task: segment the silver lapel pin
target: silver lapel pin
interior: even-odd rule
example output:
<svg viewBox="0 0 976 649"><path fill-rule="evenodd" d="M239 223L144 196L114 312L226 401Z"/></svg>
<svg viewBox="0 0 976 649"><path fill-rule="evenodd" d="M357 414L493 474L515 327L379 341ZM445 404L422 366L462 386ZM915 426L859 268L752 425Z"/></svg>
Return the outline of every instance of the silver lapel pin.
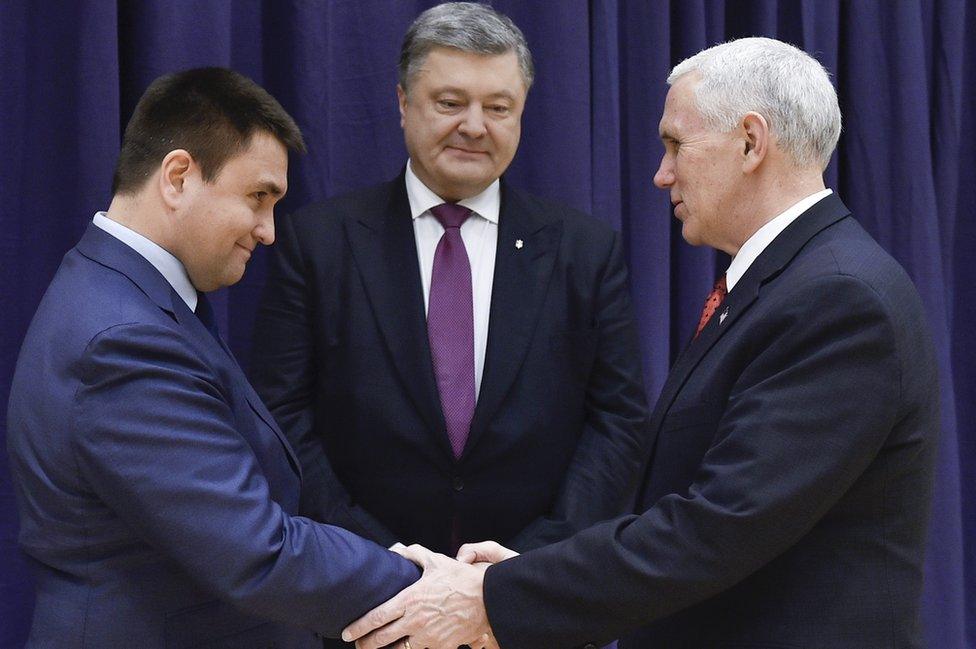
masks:
<svg viewBox="0 0 976 649"><path fill-rule="evenodd" d="M724 323L724 321L729 314L730 307L726 306L726 307L719 317L719 323L720 325Z"/></svg>
<svg viewBox="0 0 976 649"><path fill-rule="evenodd" d="M517 249L522 249L524 244L524 243L522 239L517 239L515 243L516 250Z"/></svg>

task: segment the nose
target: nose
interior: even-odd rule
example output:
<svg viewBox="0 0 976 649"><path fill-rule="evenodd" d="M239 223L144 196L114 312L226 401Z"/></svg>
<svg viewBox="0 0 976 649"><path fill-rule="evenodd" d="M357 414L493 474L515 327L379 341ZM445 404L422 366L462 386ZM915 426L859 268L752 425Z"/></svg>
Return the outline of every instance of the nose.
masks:
<svg viewBox="0 0 976 649"><path fill-rule="evenodd" d="M275 239L275 232L273 212L273 208L269 207L263 211L259 217L258 223L254 231L254 235L258 242L264 245L272 245Z"/></svg>
<svg viewBox="0 0 976 649"><path fill-rule="evenodd" d="M460 133L471 138L478 138L484 136L486 132L485 118L483 108L478 104L472 103L465 112L464 117L458 127Z"/></svg>
<svg viewBox="0 0 976 649"><path fill-rule="evenodd" d="M661 189L668 189L674 182L674 178L673 161L670 155L665 153L662 157L659 167L653 178L654 185Z"/></svg>

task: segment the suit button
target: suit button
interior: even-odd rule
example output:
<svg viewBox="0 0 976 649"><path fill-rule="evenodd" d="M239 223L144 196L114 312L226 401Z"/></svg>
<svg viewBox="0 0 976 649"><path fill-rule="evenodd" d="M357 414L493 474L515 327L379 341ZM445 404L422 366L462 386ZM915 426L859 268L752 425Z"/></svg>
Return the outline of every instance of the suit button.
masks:
<svg viewBox="0 0 976 649"><path fill-rule="evenodd" d="M462 478L458 476L455 476L452 481L452 486L455 491L459 492L464 489L464 482Z"/></svg>
<svg viewBox="0 0 976 649"><path fill-rule="evenodd" d="M598 648L595 644L591 643L587 643L584 647L583 649L598 649Z"/></svg>

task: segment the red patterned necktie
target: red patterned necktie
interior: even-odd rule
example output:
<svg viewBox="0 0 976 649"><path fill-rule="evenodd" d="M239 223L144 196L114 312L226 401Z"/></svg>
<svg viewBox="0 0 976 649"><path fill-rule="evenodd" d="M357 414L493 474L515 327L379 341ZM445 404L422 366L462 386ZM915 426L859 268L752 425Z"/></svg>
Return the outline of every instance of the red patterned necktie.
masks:
<svg viewBox="0 0 976 649"><path fill-rule="evenodd" d="M698 336L705 327L717 309L724 300L727 294L727 289L726 276L723 274L716 282L705 302L697 329L694 337L697 338Z"/></svg>
<svg viewBox="0 0 976 649"><path fill-rule="evenodd" d="M466 443L475 407L475 390L472 281L470 264L459 228L471 213L469 209L456 204L446 203L430 209L445 229L435 251L428 303L428 334L434 370L448 435L455 458L460 457Z"/></svg>

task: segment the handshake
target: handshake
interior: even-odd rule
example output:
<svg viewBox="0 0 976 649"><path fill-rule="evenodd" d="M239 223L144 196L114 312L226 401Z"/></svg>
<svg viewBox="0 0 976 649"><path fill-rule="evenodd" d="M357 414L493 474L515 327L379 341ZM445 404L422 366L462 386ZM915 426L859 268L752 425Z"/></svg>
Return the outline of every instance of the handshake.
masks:
<svg viewBox="0 0 976 649"><path fill-rule="evenodd" d="M483 583L485 571L492 564L517 556L517 552L508 549L493 541L462 545L455 560L417 545L408 547L398 544L391 549L419 566L423 572L421 579L392 598L355 621L343 630L342 639L348 642L356 641L357 649L377 649L391 645L398 649L455 649L466 644L475 649L498 649L489 624L483 598Z"/></svg>

